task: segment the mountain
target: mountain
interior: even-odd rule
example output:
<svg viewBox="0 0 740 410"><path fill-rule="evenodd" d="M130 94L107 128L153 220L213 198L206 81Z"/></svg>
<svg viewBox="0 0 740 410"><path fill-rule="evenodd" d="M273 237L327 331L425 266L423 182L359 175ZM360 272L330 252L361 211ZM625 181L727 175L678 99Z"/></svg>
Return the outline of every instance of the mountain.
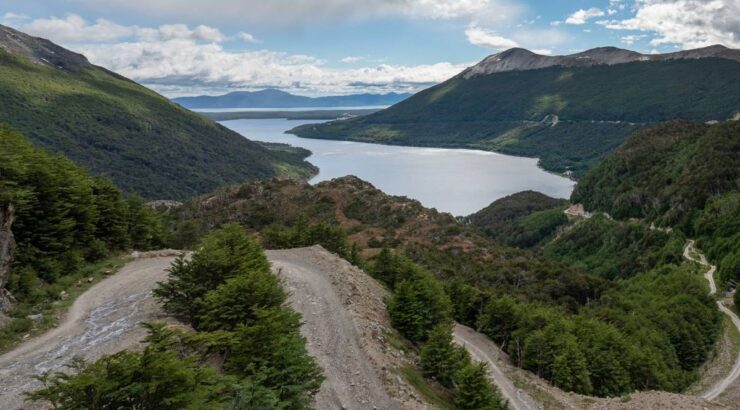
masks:
<svg viewBox="0 0 740 410"><path fill-rule="evenodd" d="M317 125L304 125L290 131L301 137L350 140L403 145L475 148L517 155L539 157L542 168L580 177L639 128L649 124L678 118L707 121L728 119L740 110L740 51L717 46L661 55L647 55L615 48L599 48L568 56L542 56L523 49L513 49L491 56L447 81L423 91L389 108L367 116Z"/></svg>
<svg viewBox="0 0 740 410"><path fill-rule="evenodd" d="M214 189L219 186L283 174L306 177L316 170L303 159L308 152L263 145L250 141L218 124L182 108L143 86L91 63L83 56L65 49L47 40L33 37L0 25L0 123L5 123L23 134L35 144L53 152L61 153L94 173L108 175L126 192L136 192L150 199L180 199Z"/></svg>
<svg viewBox="0 0 740 410"><path fill-rule="evenodd" d="M685 121L674 121L642 129L631 137L577 184L570 200L575 203L582 203L586 210L607 212L616 219L638 218L659 226L677 228L691 237L697 238L699 246L717 266L720 279L727 283L740 281L740 121L729 121L714 125Z"/></svg>
<svg viewBox="0 0 740 410"><path fill-rule="evenodd" d="M535 191L523 191L498 199L486 207L475 213L464 218L465 223L474 227L487 237L496 239L511 246L524 247L531 247L551 237L559 226L566 222L567 218L563 212L568 202L562 199L556 199Z"/></svg>
<svg viewBox="0 0 740 410"><path fill-rule="evenodd" d="M335 107L380 106L385 106L397 103L411 96L411 94L404 93L400 94L391 92L386 94L360 94L340 96L312 97L301 96L274 89L267 89L254 92L242 91L232 92L224 95L216 96L199 96L174 98L173 101L187 108L194 109L239 108L302 108Z"/></svg>

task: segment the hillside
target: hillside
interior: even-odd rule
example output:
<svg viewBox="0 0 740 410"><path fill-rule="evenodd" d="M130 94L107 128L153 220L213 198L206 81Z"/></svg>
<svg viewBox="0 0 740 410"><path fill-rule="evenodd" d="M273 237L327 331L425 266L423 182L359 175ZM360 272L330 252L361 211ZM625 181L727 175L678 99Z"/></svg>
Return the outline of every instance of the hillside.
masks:
<svg viewBox="0 0 740 410"><path fill-rule="evenodd" d="M407 145L475 148L517 155L539 157L541 166L548 170L581 176L637 129L646 124L678 118L706 121L730 119L740 108L737 97L740 93L740 51L717 46L676 54L649 56L614 48L593 49L577 55L553 57L540 56L522 49L513 49L492 56L447 81L418 93L402 102L372 115L320 125L308 125L295 128L291 132L302 137L336 139Z"/></svg>
<svg viewBox="0 0 740 410"><path fill-rule="evenodd" d="M218 124L182 108L150 90L116 74L90 64L84 56L66 50L46 40L29 36L0 25L0 123L6 123L24 134L36 145L64 155L96 174L104 174L113 179L119 187L128 192L137 192L149 199L181 199L211 190L219 186L278 175L309 176L315 169L302 159L308 154L305 150L273 149L248 140Z"/></svg>
<svg viewBox="0 0 740 410"><path fill-rule="evenodd" d="M464 218L465 223L469 224L487 236L513 246L524 247L531 247L550 238L560 224L567 222L563 210L567 204L566 200L556 199L535 191L523 191L499 199L477 212Z"/></svg>
<svg viewBox="0 0 740 410"><path fill-rule="evenodd" d="M266 89L253 92L245 91L239 91L217 96L198 96L174 98L173 101L187 108L196 109L241 108L305 108L338 107L379 106L385 106L395 104L407 98L412 94L404 93L400 94L391 92L386 94L358 94L339 96L311 97L295 95L275 89Z"/></svg>
<svg viewBox="0 0 740 410"><path fill-rule="evenodd" d="M647 128L636 133L577 184L571 199L573 203L582 203L587 210L603 211L618 219L639 218L660 226L668 226L681 229L686 235L699 238L699 245L718 266L720 278L724 281L740 281L740 150L740 121L730 121L711 126L687 121L674 121Z"/></svg>
<svg viewBox="0 0 740 410"><path fill-rule="evenodd" d="M183 245L191 244L211 228L236 221L261 237L266 248L289 248L319 244L356 264L367 266L368 272L394 289L408 272L410 260L433 273L440 280L453 305L453 319L481 330L511 356L515 364L564 389L595 396L614 396L637 390L680 391L696 379L696 368L707 359L718 334L720 318L694 265L673 259L672 237L662 236L622 251L620 242L601 247L594 243L597 255L583 268L571 262L567 251L555 258L544 257L541 253L508 247L482 236L450 215L425 208L414 200L386 195L366 182L350 176L312 185L292 180L276 179L227 188L192 200L165 213L175 239ZM615 275L607 266L614 261L621 262L643 248L654 254L621 267ZM594 227L608 234L607 243L625 236L623 229ZM626 243L651 230L641 230L632 235L628 229ZM622 253L612 258L611 252L616 249ZM588 271L593 266L601 271Z"/></svg>

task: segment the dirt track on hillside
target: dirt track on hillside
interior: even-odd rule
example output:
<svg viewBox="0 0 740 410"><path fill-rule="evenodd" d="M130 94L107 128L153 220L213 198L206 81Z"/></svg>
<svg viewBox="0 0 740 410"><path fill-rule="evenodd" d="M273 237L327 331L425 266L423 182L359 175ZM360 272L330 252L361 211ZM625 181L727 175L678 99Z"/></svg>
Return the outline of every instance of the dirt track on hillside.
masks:
<svg viewBox="0 0 740 410"><path fill-rule="evenodd" d="M146 333L139 323L162 318L161 311L151 295L151 290L157 281L164 280L167 275L166 270L174 259L175 251L154 254L167 256L141 257L128 264L120 271L94 285L76 300L58 327L27 341L16 348L0 357L0 409L35 408L34 404L24 402L23 392L40 387L40 383L32 378L46 371L61 370L73 357L78 356L90 360L125 349L140 348L142 340Z"/></svg>
<svg viewBox="0 0 740 410"><path fill-rule="evenodd" d="M393 363L384 363L386 359L377 344L377 339L388 320L383 302L387 292L363 272L318 246L307 248L267 251L268 258L290 293L289 302L303 317L302 333L307 339L309 352L323 369L326 379L316 397L315 409L396 409L409 407L409 405L390 397L389 390L395 379L383 371Z"/></svg>

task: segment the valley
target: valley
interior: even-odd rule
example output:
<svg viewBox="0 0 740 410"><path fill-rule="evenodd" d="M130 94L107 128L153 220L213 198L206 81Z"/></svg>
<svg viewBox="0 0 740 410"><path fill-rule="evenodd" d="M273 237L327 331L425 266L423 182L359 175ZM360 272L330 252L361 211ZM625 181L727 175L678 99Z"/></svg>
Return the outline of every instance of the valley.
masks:
<svg viewBox="0 0 740 410"><path fill-rule="evenodd" d="M318 56L268 51L275 37L201 25L124 26L102 17L90 23L74 14L43 20L6 12L0 24L0 357L1 409L277 410L338 409L535 410L729 409L740 399L740 99L740 50L696 41L701 47L676 51L660 39L622 38L655 46L654 52L598 47L559 56L551 48L528 51L499 33L470 23L464 33L471 45L508 44L465 68L450 62L406 66L369 53L326 52ZM617 21L588 19L630 13L590 8L550 22L550 31L612 30ZM53 41L28 35L53 24ZM82 30L90 35L62 36L63 30ZM86 42L94 33L100 48ZM440 53L436 46L418 53Z"/></svg>

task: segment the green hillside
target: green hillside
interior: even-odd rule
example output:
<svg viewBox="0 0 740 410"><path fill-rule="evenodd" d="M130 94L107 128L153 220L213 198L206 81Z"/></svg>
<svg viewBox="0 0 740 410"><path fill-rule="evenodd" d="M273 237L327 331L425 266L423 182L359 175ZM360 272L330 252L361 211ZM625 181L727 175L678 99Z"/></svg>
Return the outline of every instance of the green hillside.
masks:
<svg viewBox="0 0 740 410"><path fill-rule="evenodd" d="M465 223L469 224L488 237L496 239L509 245L520 247L531 247L552 237L559 226L567 222L567 218L563 212L567 204L566 200L552 198L544 194L533 191L524 191L498 199L485 208L465 218Z"/></svg>
<svg viewBox="0 0 740 410"><path fill-rule="evenodd" d="M740 108L740 62L722 58L703 58L662 61L640 61L622 64L585 67L566 67L558 66L533 70L518 70L466 77L464 73L419 93L400 103L372 115L320 125L307 125L295 128L292 132L301 137L351 140L406 145L476 148L518 155L540 157L543 168L558 172L570 172L579 177L621 143L633 132L645 124L679 118L707 121L727 119Z"/></svg>
<svg viewBox="0 0 740 410"><path fill-rule="evenodd" d="M305 150L273 149L248 140L214 122L184 109L152 91L116 74L90 64L81 56L75 55L44 40L33 38L5 28L0 32L0 121L23 133L36 145L64 155L95 173L107 175L126 192L136 192L150 199L182 199L227 184L284 174L305 177L315 171L303 158L308 155ZM74 58L74 64L61 61L45 64L45 55L59 54L63 51ZM26 55L4 51L18 41L40 60L34 61Z"/></svg>
<svg viewBox="0 0 740 410"><path fill-rule="evenodd" d="M720 278L724 281L740 281L740 122L732 121L710 126L690 121L674 121L644 129L633 136L578 183L572 195L572 202L584 203L585 209L603 211L618 219L639 218L660 226L670 226L698 239L698 244L718 266Z"/></svg>

